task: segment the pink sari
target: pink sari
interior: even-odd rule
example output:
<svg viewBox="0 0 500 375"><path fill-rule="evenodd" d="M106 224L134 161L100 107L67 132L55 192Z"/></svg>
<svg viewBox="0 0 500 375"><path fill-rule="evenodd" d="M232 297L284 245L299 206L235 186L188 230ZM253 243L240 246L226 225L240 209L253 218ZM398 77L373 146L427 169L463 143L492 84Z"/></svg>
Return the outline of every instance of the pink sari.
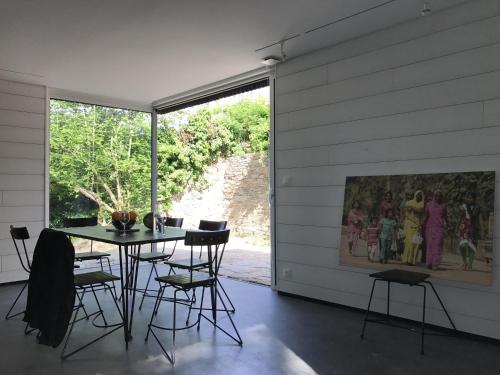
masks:
<svg viewBox="0 0 500 375"><path fill-rule="evenodd" d="M425 228L426 254L426 264L428 268L437 268L441 263L442 259L443 245L446 227L447 207L445 203L438 203L437 201L433 200L426 205L426 219L427 217Z"/></svg>

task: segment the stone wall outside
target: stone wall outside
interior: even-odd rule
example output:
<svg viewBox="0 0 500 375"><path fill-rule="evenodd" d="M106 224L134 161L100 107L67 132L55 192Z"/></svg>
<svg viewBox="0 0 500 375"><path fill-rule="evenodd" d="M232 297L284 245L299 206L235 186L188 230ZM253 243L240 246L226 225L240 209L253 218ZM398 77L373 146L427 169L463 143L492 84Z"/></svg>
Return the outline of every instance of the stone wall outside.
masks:
<svg viewBox="0 0 500 375"><path fill-rule="evenodd" d="M169 216L184 217L184 228L197 228L200 219L217 220L227 220L233 236L239 237L250 243L258 245L268 245L270 240L269 174L268 157L257 153L252 153L221 160L209 168L204 177L207 182L203 189L191 189L183 194L180 198L173 201Z"/></svg>

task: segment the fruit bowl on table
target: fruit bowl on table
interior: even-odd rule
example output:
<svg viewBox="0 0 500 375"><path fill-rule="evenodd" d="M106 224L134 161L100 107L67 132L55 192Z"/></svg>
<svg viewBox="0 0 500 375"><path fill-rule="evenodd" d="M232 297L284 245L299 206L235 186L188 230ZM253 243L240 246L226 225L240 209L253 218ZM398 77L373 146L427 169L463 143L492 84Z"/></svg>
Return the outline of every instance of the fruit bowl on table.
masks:
<svg viewBox="0 0 500 375"><path fill-rule="evenodd" d="M118 230L122 230L124 229L122 224L119 219L120 219L121 213L120 211L114 211L112 215L112 225ZM130 219L125 226L125 230L129 230L135 225L137 217L137 215L134 211L130 211L129 214Z"/></svg>
<svg viewBox="0 0 500 375"><path fill-rule="evenodd" d="M112 223L113 226L118 230L123 230L123 226L121 222L113 220ZM125 230L129 230L135 225L136 221L134 219L132 222L132 220L128 222L125 227Z"/></svg>

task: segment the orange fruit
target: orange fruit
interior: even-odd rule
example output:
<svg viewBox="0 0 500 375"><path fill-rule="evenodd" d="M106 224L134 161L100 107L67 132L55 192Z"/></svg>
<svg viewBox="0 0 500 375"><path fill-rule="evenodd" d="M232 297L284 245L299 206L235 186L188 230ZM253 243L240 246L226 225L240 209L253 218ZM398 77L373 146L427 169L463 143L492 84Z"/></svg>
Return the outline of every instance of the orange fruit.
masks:
<svg viewBox="0 0 500 375"><path fill-rule="evenodd" d="M120 212L116 211L112 213L112 220L114 221L118 221L120 220L120 216L121 216Z"/></svg>
<svg viewBox="0 0 500 375"><path fill-rule="evenodd" d="M129 214L130 221L136 221L137 217L137 213L134 211L130 211Z"/></svg>

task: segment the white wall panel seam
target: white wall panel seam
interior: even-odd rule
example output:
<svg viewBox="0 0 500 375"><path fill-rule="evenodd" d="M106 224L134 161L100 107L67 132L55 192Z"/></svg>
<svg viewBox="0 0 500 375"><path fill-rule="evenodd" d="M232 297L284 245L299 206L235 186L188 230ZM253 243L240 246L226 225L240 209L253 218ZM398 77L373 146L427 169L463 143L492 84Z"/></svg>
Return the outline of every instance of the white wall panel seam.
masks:
<svg viewBox="0 0 500 375"><path fill-rule="evenodd" d="M465 131L471 131L483 129L494 128L499 128L500 124L496 125L484 125L480 124L479 126L468 128L461 128L458 130L447 130L432 132L424 132L420 133L416 132L409 135L404 135L388 137L374 138L340 142L332 143L319 144L311 146L298 147L282 148L276 149L279 151L285 151L304 150L330 146L345 145L363 143L371 141L378 141L402 139L407 138L409 139L413 137L431 135L449 134L454 133Z"/></svg>
<svg viewBox="0 0 500 375"><path fill-rule="evenodd" d="M412 110L371 116L367 116L363 117L336 121L314 125L309 125L305 127L301 127L290 129L282 130L278 133L290 133L302 131L309 129L312 129L325 127L329 127L333 125L339 125L371 120L375 119L379 119L395 117L408 114L412 114L434 110L445 109L473 104L482 103L484 108L485 101L486 102L495 100L500 99L500 96L487 99L481 99L456 103L441 105L425 108L420 108ZM290 113L286 113L287 115Z"/></svg>
<svg viewBox="0 0 500 375"><path fill-rule="evenodd" d="M313 167L341 166L357 165L374 164L378 164L395 162L416 161L432 160L443 159L451 159L465 157L495 156L500 155L500 153L471 153L469 154L465 154L446 156L439 157L439 156L434 157L415 158L399 159L383 160L370 162L364 161L356 162L334 163L315 164L309 165L298 166L284 167L278 167L279 170L302 169L307 169ZM456 172L460 172L458 169Z"/></svg>
<svg viewBox="0 0 500 375"><path fill-rule="evenodd" d="M331 60L325 63L314 65L309 65L306 69L302 69L289 73L282 75L278 75L278 78L281 79L310 70L324 66L327 66L334 63L358 57L374 52L379 51L407 43L413 42L427 37L432 36L452 30L477 23L479 23L498 17L499 11L491 16L478 19L465 23L464 23L447 28L441 29L439 31L433 30L427 33L418 36L418 37L401 40L401 41L372 49L367 50L360 53L351 55L337 59ZM370 34L366 35L366 34L355 39L360 39L365 38ZM340 46L338 44L325 48L334 48ZM342 42L341 44L352 42L352 40L348 40L350 41ZM297 56L297 59L302 57L305 55ZM379 32L384 30L379 30Z"/></svg>
<svg viewBox="0 0 500 375"><path fill-rule="evenodd" d="M287 113L292 116L295 113L307 110L329 106L337 104L341 104L362 99L365 99L373 97L377 97L381 95L400 92L404 91L408 91L419 88L430 86L443 84L461 80L500 72L500 69L494 69L492 70L484 71L477 73L455 77L448 79L426 83L419 85L415 85L407 87L382 91L372 94L365 95L344 99L338 101L328 102L317 105L313 105L295 110L285 111L277 113L279 115ZM483 98L476 101L484 101L491 100L495 97ZM473 101L463 102L456 103L453 105L468 103L475 102ZM433 107L425 107L428 108L435 108ZM277 101L279 103L279 97ZM393 114L398 114L396 113L390 113Z"/></svg>
<svg viewBox="0 0 500 375"><path fill-rule="evenodd" d="M496 41L496 42L487 43L468 48L447 53L429 58L425 58L402 64L388 67L383 69L376 70L356 75L348 76L348 77L336 80L328 81L324 83L299 89L282 92L279 93L278 98L284 96L291 94L299 93L303 92L324 86L328 86L364 77L368 77L375 74L385 72L397 70L401 68L409 67L421 63L429 62L447 57L464 53L484 48L493 46L500 45L500 42ZM333 64L331 63L325 65L327 66Z"/></svg>

